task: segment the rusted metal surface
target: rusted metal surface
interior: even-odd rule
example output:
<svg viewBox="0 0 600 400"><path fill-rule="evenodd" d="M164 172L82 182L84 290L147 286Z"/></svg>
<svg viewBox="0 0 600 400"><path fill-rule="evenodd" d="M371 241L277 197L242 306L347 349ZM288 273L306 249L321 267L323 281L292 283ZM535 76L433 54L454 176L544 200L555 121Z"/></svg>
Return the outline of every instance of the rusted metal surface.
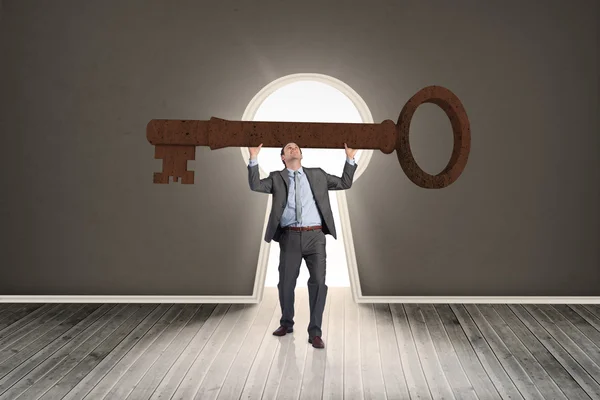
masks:
<svg viewBox="0 0 600 400"><path fill-rule="evenodd" d="M379 124L279 122L245 121L230 121L212 117L209 121L153 119L147 125L147 140L156 147L155 158L163 158L163 172L154 174L154 183L169 183L169 176L173 177L175 183L180 177L185 185L194 183L193 171L187 171L187 161L195 158L195 146L208 146L213 150L229 147L256 147L262 143L264 147L274 147L279 148L290 142L294 142L301 148L344 148L345 142L349 148L379 150L386 154L391 154L395 148L401 166L411 181L423 188L443 188L455 182L465 168L470 148L470 127L466 112L459 99L449 90L439 86L430 86L421 90L410 99L402 110L397 125L390 120L386 120ZM409 130L412 117L418 106L426 102L434 103L441 107L450 118L454 136L454 146L451 158L446 168L436 176L425 173L417 164L409 147Z"/></svg>
<svg viewBox="0 0 600 400"><path fill-rule="evenodd" d="M187 160L195 160L195 146L183 145L155 145L155 159L163 159L163 172L159 173L154 173L154 183L169 183L169 177L173 176L173 181L176 182L181 178L181 183L186 184L194 184L194 171L187 171Z"/></svg>
<svg viewBox="0 0 600 400"><path fill-rule="evenodd" d="M418 186L425 188L444 188L456 181L466 166L470 150L471 137L469 121L465 110L458 97L449 90L439 86L431 86L420 90L406 103L401 112L398 121L398 140L396 150L400 165L409 179ZM424 103L432 103L438 105L449 117L453 131L454 143L451 158L443 171L436 175L431 175L423 171L418 165L413 157L409 142L409 133L410 123L417 108Z"/></svg>
<svg viewBox="0 0 600 400"><path fill-rule="evenodd" d="M263 147L281 147L288 143L293 142L302 148L344 148L344 143L352 143L356 149L378 149L387 154L391 154L396 147L397 135L396 125L389 119L380 124L287 122L231 121L213 117L207 121L151 120L147 126L147 137L150 144L208 146L213 150L229 147L251 147L263 143Z"/></svg>

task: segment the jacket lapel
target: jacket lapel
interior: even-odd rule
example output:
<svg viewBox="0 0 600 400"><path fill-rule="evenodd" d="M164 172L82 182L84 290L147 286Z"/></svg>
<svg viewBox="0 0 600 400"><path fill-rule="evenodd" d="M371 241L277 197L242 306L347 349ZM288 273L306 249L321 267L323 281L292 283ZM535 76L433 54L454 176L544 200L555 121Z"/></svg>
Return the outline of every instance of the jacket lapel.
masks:
<svg viewBox="0 0 600 400"><path fill-rule="evenodd" d="M286 188L286 193L289 193L288 177L288 173L287 168L282 169L284 170L279 171L279 173L281 177L282 178ZM287 199L287 196L286 197Z"/></svg>
<svg viewBox="0 0 600 400"><path fill-rule="evenodd" d="M312 191L313 185L313 173L312 169L308 169L304 167L303 166L303 170L306 175L306 176Z"/></svg>
<svg viewBox="0 0 600 400"><path fill-rule="evenodd" d="M313 195L314 193L314 187L316 187L312 184L315 182L316 178L315 178L313 169L309 168L303 167L303 170L306 175L308 181L311 188L312 191L313 189ZM288 172L287 168L284 169L280 171L279 172L279 173L286 187L286 192L289 193L289 179ZM319 197L315 195L316 200Z"/></svg>
<svg viewBox="0 0 600 400"><path fill-rule="evenodd" d="M321 208L321 203L320 205L321 198L320 193L316 190L317 188L316 184L318 180L318 176L316 175L315 174L315 169L311 168L306 168L302 167L305 173L313 194L316 203L319 209Z"/></svg>

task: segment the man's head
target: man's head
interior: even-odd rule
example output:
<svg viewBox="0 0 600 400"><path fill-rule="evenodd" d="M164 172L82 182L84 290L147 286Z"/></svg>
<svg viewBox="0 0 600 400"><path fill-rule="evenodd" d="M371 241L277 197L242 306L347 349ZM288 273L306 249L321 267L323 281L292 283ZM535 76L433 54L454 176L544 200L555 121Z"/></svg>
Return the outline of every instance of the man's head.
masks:
<svg viewBox="0 0 600 400"><path fill-rule="evenodd" d="M295 159L300 160L302 159L302 152L301 150L295 143L291 142L282 147L281 152L281 157L282 161L287 168L286 160L290 161Z"/></svg>

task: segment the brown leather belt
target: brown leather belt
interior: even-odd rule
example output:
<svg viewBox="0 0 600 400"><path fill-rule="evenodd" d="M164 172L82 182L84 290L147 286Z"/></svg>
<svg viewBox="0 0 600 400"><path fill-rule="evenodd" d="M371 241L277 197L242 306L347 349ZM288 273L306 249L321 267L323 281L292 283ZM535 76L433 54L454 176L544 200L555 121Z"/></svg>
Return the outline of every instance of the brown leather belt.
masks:
<svg viewBox="0 0 600 400"><path fill-rule="evenodd" d="M284 230L303 231L309 231L322 229L322 226L314 226L300 227L296 227L288 226L283 228Z"/></svg>

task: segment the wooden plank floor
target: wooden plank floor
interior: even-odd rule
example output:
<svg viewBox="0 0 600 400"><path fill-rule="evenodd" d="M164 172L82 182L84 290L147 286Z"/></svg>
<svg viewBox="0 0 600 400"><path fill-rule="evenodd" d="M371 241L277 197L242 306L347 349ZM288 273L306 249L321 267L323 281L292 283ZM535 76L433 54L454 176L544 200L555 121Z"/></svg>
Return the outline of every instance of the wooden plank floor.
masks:
<svg viewBox="0 0 600 400"><path fill-rule="evenodd" d="M259 305L226 304L0 304L0 400L31 399L225 399L600 399L600 305L354 304L349 288L330 288L323 323L325 350L314 349L307 343L308 301L306 288L296 289L295 332L280 338L271 334L278 325L280 313L276 288L266 288L263 301Z"/></svg>

